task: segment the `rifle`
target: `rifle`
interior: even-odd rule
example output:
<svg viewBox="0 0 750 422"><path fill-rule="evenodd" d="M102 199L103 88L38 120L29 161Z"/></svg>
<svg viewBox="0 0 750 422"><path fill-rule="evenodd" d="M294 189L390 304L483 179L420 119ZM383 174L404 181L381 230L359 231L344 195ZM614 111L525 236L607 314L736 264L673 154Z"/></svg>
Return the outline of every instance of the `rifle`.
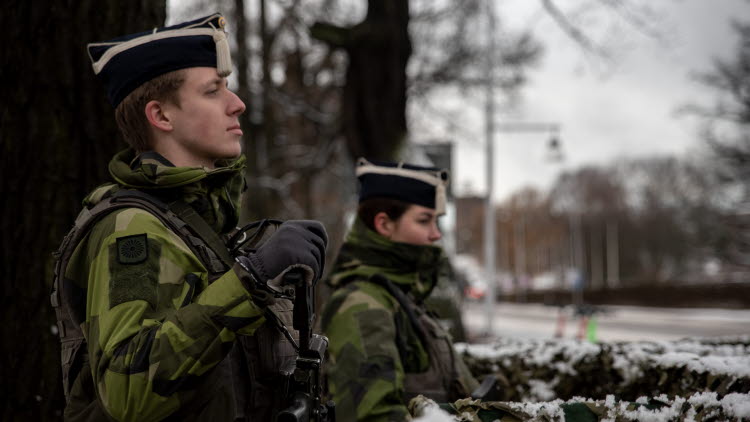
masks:
<svg viewBox="0 0 750 422"><path fill-rule="evenodd" d="M328 339L324 336L311 333L314 319L314 288L304 281L301 273L297 271L289 271L285 276L285 282L294 287L293 327L299 332L299 342L298 357L292 366L284 370L286 377L289 381L287 401L290 404L277 415L276 422L335 422L335 405L333 401L321 404L321 371L326 351L328 347Z"/></svg>
<svg viewBox="0 0 750 422"><path fill-rule="evenodd" d="M291 300L294 304L293 313L293 328L299 331L299 343L295 342L294 338L281 321L271 312L266 313L267 319L277 326L298 351L298 357L280 372L286 381L283 390L288 407L280 411L276 417L276 422L335 422L334 401L321 404L321 371L328 345L328 339L324 336L311 333L315 316L314 311L314 287L305 282L303 272L293 269L285 273L282 285L288 287L279 292L260 282L255 287L273 297ZM266 219L249 223L234 233L227 242L227 246L233 256L247 253L264 241L269 230L283 224L281 220Z"/></svg>

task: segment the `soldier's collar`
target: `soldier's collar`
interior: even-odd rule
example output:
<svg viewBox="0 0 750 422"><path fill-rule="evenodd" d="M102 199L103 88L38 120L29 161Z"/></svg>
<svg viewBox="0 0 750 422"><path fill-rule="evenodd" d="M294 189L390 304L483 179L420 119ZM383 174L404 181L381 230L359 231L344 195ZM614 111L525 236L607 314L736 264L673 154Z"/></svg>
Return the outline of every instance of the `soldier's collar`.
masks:
<svg viewBox="0 0 750 422"><path fill-rule="evenodd" d="M136 156L131 162L129 167L133 170L139 168L144 161L151 160L156 161L161 164L168 167L174 167L176 166L167 159L167 158L155 151L146 151Z"/></svg>

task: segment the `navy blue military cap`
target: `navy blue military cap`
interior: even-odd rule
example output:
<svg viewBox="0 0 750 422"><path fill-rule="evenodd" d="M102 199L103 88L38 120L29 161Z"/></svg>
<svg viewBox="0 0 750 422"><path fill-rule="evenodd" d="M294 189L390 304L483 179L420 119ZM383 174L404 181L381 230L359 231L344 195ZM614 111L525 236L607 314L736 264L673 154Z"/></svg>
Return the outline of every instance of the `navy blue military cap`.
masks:
<svg viewBox="0 0 750 422"><path fill-rule="evenodd" d="M216 13L209 16L171 26L119 37L108 41L88 44L88 51L95 74L102 80L106 88L109 101L115 107L129 94L145 82L168 72L191 67L216 67L220 76L230 75L232 66L229 47L224 29L225 19L221 14Z"/></svg>
<svg viewBox="0 0 750 422"><path fill-rule="evenodd" d="M360 190L359 201L377 197L391 198L434 209L440 215L445 213L446 191L448 180L448 171L439 168L425 167L401 163L370 160L360 158L357 163L356 174L360 182Z"/></svg>

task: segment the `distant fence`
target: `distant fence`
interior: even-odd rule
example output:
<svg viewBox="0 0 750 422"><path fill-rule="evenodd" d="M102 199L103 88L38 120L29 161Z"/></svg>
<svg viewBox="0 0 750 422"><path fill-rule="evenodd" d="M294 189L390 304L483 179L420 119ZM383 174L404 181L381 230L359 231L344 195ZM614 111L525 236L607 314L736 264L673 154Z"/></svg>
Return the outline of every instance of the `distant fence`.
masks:
<svg viewBox="0 0 750 422"><path fill-rule="evenodd" d="M645 284L627 286L614 289L592 289L583 291L583 302L590 304L626 305L641 306L666 307L698 307L744 309L750 309L750 282L744 283L698 284L659 283ZM570 290L544 290L510 294L499 294L498 298L504 301L555 304L568 304L572 302L572 295Z"/></svg>

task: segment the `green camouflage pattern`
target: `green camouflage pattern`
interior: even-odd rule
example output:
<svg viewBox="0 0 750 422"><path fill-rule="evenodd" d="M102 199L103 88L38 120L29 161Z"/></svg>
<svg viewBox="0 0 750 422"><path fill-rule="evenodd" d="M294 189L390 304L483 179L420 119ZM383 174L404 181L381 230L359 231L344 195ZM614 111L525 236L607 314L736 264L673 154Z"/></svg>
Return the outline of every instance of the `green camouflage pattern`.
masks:
<svg viewBox="0 0 750 422"><path fill-rule="evenodd" d="M438 404L422 395L410 400L409 411L415 422L425 422L431 420L466 422L485 422L489 421L510 422L534 421L596 422L603 421L619 422L632 421L691 421L695 422L722 421L743 421L750 417L750 395L737 393L720 398L714 393L698 393L685 397L674 397L670 398L665 395L649 398L643 397L631 402L617 400L612 394L604 400L578 399L526 403L512 402L483 402L479 400L462 399L455 402ZM439 420L436 415L442 416Z"/></svg>
<svg viewBox="0 0 750 422"><path fill-rule="evenodd" d="M324 308L321 320L322 331L329 339L329 359L326 368L329 392L336 403L337 421L378 421L403 420L408 417L404 394L404 374L425 372L430 366L430 358L426 346L422 344L406 313L384 286L368 281L373 274L381 274L419 301L427 298L444 271L446 260L441 248L434 246L418 246L392 242L370 230L357 220L348 235L328 280L334 291ZM462 375L473 380L467 369Z"/></svg>
<svg viewBox="0 0 750 422"><path fill-rule="evenodd" d="M161 196L180 198L200 211L201 217L219 233L226 233L235 227L239 218L240 206L240 196L245 187L243 171L246 161L244 156L232 161L224 160L218 161L215 169L209 170L199 167L192 168L167 166L153 153L146 153L148 158L136 157L133 151L129 149L118 154L109 162L109 171L118 185L126 188L137 189L147 192L158 191ZM101 197L101 193L109 187L106 185L94 191L92 195ZM136 161L138 167L134 170L130 169ZM87 200L94 199L90 196Z"/></svg>
<svg viewBox="0 0 750 422"><path fill-rule="evenodd" d="M208 271L186 243L153 215L143 209L127 208L114 211L103 218L75 248L64 275L66 285L72 292L73 302L85 306L85 319L81 327L87 342L88 359L72 387L70 401L65 412L66 420L79 420L102 412L111 419L144 421L163 420L191 402L206 402L196 392L208 373L223 360L231 348L237 335L251 335L264 321L262 309L255 305L240 279L243 274L237 266L209 284ZM116 155L108 168L118 184L100 186L85 199L84 204L90 206L97 203L109 192L124 188L137 188L159 195L177 195L193 206L218 232L236 224L239 195L244 186L244 157L217 169L170 167L157 158L139 160L131 150ZM197 283L185 282L189 274L196 276ZM228 420L230 415L215 415L217 420ZM91 406L100 408L91 412Z"/></svg>
<svg viewBox="0 0 750 422"><path fill-rule="evenodd" d="M442 326L446 327L455 342L465 342L467 338L462 316L461 311L463 300L463 293L455 279L455 273L452 267L448 265L447 272L448 276L443 277L439 277L438 282L433 290L425 300L425 306L436 313Z"/></svg>

